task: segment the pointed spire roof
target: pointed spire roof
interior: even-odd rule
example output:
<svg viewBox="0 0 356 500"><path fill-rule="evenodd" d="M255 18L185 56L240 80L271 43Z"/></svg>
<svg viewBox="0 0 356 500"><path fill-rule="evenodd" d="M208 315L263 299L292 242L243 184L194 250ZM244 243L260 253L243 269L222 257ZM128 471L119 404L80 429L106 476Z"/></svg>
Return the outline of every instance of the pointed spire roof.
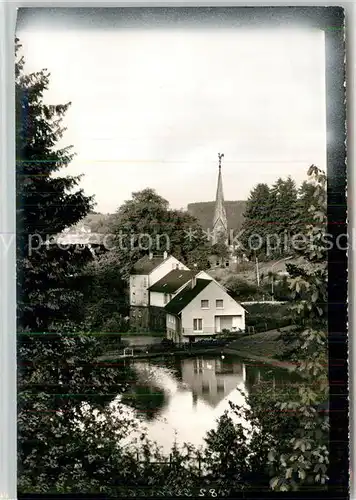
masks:
<svg viewBox="0 0 356 500"><path fill-rule="evenodd" d="M219 162L219 168L217 188L216 197L214 218L213 221L213 232L217 233L219 232L223 232L227 234L227 220L226 213L224 205L224 200L222 179L221 168L221 161L225 154L218 154Z"/></svg>

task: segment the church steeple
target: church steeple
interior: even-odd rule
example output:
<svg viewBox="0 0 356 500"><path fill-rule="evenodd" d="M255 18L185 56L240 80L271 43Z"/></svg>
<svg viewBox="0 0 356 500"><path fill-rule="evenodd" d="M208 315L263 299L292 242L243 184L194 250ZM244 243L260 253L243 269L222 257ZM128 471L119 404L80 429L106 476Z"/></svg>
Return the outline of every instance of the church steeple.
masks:
<svg viewBox="0 0 356 500"><path fill-rule="evenodd" d="M219 167L217 189L216 196L215 209L213 223L213 239L215 244L219 238L226 242L228 238L228 233L227 220L226 213L224 205L224 200L222 179L221 168L221 161L225 154L218 154L219 163Z"/></svg>

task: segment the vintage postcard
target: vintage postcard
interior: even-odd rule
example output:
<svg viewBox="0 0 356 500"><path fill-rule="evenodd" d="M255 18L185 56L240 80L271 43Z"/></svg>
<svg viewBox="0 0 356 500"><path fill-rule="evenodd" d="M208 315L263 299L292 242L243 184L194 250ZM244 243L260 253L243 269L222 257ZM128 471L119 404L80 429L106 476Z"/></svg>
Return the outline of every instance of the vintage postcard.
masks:
<svg viewBox="0 0 356 500"><path fill-rule="evenodd" d="M158 8L21 8L18 13L16 33L16 138L18 397L18 495L86 494L104 498L151 497L267 498L271 495L346 498L348 494L348 393L345 56L344 13L341 7Z"/></svg>

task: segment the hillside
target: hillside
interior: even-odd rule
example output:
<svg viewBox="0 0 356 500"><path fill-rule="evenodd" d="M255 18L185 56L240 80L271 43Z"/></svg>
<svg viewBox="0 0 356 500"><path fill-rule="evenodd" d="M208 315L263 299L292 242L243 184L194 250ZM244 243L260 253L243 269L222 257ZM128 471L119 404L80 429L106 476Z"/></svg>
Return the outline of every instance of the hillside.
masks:
<svg viewBox="0 0 356 500"><path fill-rule="evenodd" d="M187 211L197 218L204 229L212 229L212 223L214 214L215 200L210 202L197 202L188 204ZM239 231L241 228L243 220L243 215L246 205L246 201L239 200L241 201L225 201L225 207L229 230Z"/></svg>
<svg viewBox="0 0 356 500"><path fill-rule="evenodd" d="M252 284L256 284L256 265L254 261L236 265L236 270L232 271L231 269L219 268L209 270L209 274L218 281L223 284L233 275L237 276L242 280L246 281ZM323 265L315 263L313 265L302 257L296 257L287 261L273 260L266 262L259 262L258 266L259 270L260 278L267 277L269 272L273 271L275 273L285 273L287 264L291 264L305 268L309 272L321 267Z"/></svg>

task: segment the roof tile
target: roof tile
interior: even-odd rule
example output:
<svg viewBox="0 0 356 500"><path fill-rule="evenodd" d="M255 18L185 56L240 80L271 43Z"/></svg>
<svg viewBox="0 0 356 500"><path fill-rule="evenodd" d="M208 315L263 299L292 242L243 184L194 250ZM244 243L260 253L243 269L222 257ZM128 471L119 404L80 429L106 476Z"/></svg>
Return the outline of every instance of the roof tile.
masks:
<svg viewBox="0 0 356 500"><path fill-rule="evenodd" d="M196 271L184 270L173 270L151 286L149 289L152 292L173 293L190 280L196 273Z"/></svg>
<svg viewBox="0 0 356 500"><path fill-rule="evenodd" d="M195 287L189 286L184 289L169 302L165 307L166 312L177 315L203 290L213 281L211 280L201 279L197 279Z"/></svg>

